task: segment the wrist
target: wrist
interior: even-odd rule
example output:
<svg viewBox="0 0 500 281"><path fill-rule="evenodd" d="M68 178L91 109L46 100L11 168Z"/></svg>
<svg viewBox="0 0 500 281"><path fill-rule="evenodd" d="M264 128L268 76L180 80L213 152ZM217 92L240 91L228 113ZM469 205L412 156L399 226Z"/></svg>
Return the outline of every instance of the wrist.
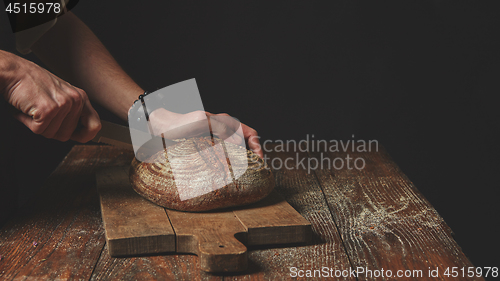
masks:
<svg viewBox="0 0 500 281"><path fill-rule="evenodd" d="M141 97L143 97L149 92L141 90L140 94L134 94L133 99L129 97L127 104L129 107L127 111L127 119L130 120L130 118L133 118L133 116L137 115L138 110L142 108L142 102Z"/></svg>
<svg viewBox="0 0 500 281"><path fill-rule="evenodd" d="M142 94L143 90L139 87L135 85L135 87L125 87L124 86L125 90L119 89L111 89L117 92L116 94L103 97L96 98L96 100L103 106L109 110L114 114L124 121L127 121L131 109L134 102L138 95Z"/></svg>
<svg viewBox="0 0 500 281"><path fill-rule="evenodd" d="M136 118L145 117L147 121L152 114L158 109L165 109L165 105L163 101L157 97L148 95L152 93L148 91L144 91L143 93L138 96L138 97L133 103L128 112L128 118Z"/></svg>

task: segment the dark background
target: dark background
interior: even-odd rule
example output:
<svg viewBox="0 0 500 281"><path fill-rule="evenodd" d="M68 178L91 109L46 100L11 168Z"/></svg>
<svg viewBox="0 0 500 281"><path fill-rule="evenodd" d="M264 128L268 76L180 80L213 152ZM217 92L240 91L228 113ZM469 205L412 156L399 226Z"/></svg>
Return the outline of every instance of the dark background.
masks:
<svg viewBox="0 0 500 281"><path fill-rule="evenodd" d="M145 89L152 90L195 77L206 109L214 113L227 112L258 131L263 140L304 140L307 134L314 134L315 139L350 139L354 133L356 139L376 139L383 145L402 170L433 205L455 233L455 239L475 266L500 266L498 234L500 209L498 205L499 139L500 115L497 109L500 86L500 39L499 5L494 2L471 1L206 1L81 1L73 10L97 35L126 71ZM52 171L72 145L35 137L19 125L16 143L25 153L17 157L19 167L31 160L34 177L27 179L18 172L19 184L26 193L29 186ZM100 118L119 121L100 108Z"/></svg>

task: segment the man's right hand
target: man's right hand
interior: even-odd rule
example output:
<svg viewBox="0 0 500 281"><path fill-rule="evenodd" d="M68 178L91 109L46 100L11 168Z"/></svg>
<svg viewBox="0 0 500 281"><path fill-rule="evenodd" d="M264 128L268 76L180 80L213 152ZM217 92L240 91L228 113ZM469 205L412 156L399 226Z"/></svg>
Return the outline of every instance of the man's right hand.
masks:
<svg viewBox="0 0 500 281"><path fill-rule="evenodd" d="M45 137L62 141L73 140L84 143L93 139L101 127L100 119L96 111L92 107L85 91L73 86L37 65L11 53L0 51L0 67L1 71L0 84L0 90L7 102L15 107L19 112L15 113L15 117L24 124L32 131Z"/></svg>

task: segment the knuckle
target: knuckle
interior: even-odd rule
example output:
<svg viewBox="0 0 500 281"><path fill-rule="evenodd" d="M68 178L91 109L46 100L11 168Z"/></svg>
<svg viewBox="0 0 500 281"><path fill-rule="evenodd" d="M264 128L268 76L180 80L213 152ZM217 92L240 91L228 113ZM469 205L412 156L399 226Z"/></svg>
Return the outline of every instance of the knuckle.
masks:
<svg viewBox="0 0 500 281"><path fill-rule="evenodd" d="M38 110L37 111L37 115L33 117L36 121L41 122L47 121L47 120L52 118L57 114L58 110L59 110L57 105L56 104L52 102L47 102L49 103L42 104Z"/></svg>
<svg viewBox="0 0 500 281"><path fill-rule="evenodd" d="M73 104L73 100L70 95L62 95L58 100L58 104L61 109L64 109L71 108Z"/></svg>
<svg viewBox="0 0 500 281"><path fill-rule="evenodd" d="M79 91L75 89L75 90L70 92L69 95L72 101L73 105L73 106L77 107L81 107L84 101L84 99L82 95Z"/></svg>
<svg viewBox="0 0 500 281"><path fill-rule="evenodd" d="M85 98L87 97L86 91L80 88L75 87L75 88L82 97Z"/></svg>

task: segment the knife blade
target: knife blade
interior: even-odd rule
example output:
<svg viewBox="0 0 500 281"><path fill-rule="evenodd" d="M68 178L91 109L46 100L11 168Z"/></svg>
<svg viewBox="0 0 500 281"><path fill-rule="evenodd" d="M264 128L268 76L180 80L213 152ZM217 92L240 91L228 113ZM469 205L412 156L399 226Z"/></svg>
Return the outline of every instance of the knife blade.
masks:
<svg viewBox="0 0 500 281"><path fill-rule="evenodd" d="M134 151L137 157L143 161L153 155L157 152L177 143L177 142L150 134L136 129L131 128L107 121L101 119L101 129L93 140L95 142L109 144L118 147ZM131 134L134 134L134 140L141 140L140 146L134 146L134 142L132 141Z"/></svg>
<svg viewBox="0 0 500 281"><path fill-rule="evenodd" d="M108 144L122 148L133 150L132 139L131 141L130 131L128 127L113 123L105 120L101 120L101 125L102 125L101 129L97 134L92 141L99 143L103 143Z"/></svg>

